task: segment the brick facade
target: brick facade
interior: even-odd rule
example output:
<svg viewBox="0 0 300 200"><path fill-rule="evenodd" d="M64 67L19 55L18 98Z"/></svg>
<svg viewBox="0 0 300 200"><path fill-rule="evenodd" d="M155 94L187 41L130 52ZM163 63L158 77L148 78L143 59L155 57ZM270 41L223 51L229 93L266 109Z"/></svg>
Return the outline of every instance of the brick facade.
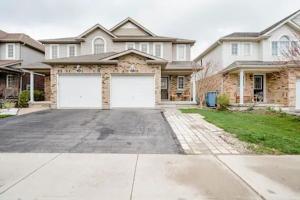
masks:
<svg viewBox="0 0 300 200"><path fill-rule="evenodd" d="M265 73L245 72L245 78L244 101L246 103L252 103L254 98L253 89L254 91L254 84L253 80L254 74L265 74L266 78L266 87L265 85L266 93L266 103L273 104L279 104L285 106L289 106L294 107L296 99L296 79L300 77L300 69L291 68L287 69L284 69L280 71ZM239 77L239 73L228 73L224 74L217 74L206 78L197 82L197 94L200 100L203 99L204 101L204 95L209 91L217 91L221 93L226 93L230 99L230 103L238 103L239 91L238 81Z"/></svg>
<svg viewBox="0 0 300 200"><path fill-rule="evenodd" d="M186 76L184 76L184 89L181 91L180 92L177 88L177 80L178 76L176 75L171 75L169 76L170 82L170 90L169 88L170 96L172 101L187 101L191 100L191 77L190 75Z"/></svg>
<svg viewBox="0 0 300 200"><path fill-rule="evenodd" d="M161 81L160 83L161 73L161 66L157 64L151 65L146 63L146 58L134 54L130 54L121 57L118 59L119 61L117 65L90 65L86 64L84 65L80 65L80 70L77 71L77 65L56 65L52 66L51 73L51 98L52 107L56 108L57 104L56 100L57 98L57 74L75 73L73 74L98 73L102 78L102 109L110 109L110 78L112 74L129 74L133 75L144 74L153 74L155 79L155 103L159 104L161 100L160 87ZM130 72L131 65L135 65L136 71L134 72Z"/></svg>

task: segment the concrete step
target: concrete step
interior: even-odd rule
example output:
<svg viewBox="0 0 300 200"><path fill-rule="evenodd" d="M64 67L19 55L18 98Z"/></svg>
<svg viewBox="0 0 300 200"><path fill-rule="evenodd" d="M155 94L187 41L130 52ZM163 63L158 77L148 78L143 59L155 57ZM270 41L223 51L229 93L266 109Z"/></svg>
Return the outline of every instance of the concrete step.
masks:
<svg viewBox="0 0 300 200"><path fill-rule="evenodd" d="M51 102L49 101L37 101L35 102L29 102L29 108L50 108L51 104Z"/></svg>

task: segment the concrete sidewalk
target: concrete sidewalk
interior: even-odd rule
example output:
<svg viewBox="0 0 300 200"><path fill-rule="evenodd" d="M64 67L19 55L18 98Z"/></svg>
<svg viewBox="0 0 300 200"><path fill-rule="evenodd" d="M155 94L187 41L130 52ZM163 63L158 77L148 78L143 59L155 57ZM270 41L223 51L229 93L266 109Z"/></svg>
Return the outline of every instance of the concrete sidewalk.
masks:
<svg viewBox="0 0 300 200"><path fill-rule="evenodd" d="M250 156L228 155L224 156L200 155L170 155L148 154L139 155L135 154L26 154L2 153L0 157L0 200L17 199L23 200L30 199L81 199L97 200L148 199L178 199L183 200L200 199L300 199L300 156Z"/></svg>

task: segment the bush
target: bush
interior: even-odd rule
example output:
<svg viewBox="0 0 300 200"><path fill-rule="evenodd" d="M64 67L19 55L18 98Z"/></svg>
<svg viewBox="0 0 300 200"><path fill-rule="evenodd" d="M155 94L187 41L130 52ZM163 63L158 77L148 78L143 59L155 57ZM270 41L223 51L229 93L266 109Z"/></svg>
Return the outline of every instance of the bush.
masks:
<svg viewBox="0 0 300 200"><path fill-rule="evenodd" d="M34 100L37 101L43 101L44 99L44 91L40 90L34 90Z"/></svg>
<svg viewBox="0 0 300 200"><path fill-rule="evenodd" d="M229 98L227 94L220 94L219 96L218 94L217 101L217 109L220 110L227 110L229 105Z"/></svg>
<svg viewBox="0 0 300 200"><path fill-rule="evenodd" d="M7 109L14 108L15 106L15 104L16 103L7 101L2 104L2 108Z"/></svg>
<svg viewBox="0 0 300 200"><path fill-rule="evenodd" d="M18 102L18 107L24 108L22 107L28 107L29 97L29 91L27 90L22 91L19 95Z"/></svg>

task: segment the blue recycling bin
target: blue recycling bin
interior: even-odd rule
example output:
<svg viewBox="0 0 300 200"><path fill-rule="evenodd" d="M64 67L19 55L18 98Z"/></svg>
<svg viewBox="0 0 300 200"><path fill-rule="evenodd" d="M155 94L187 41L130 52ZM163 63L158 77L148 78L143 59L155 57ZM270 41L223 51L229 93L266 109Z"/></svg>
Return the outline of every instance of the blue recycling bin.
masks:
<svg viewBox="0 0 300 200"><path fill-rule="evenodd" d="M206 95L206 103L207 107L216 107L217 105L217 92L207 92Z"/></svg>

